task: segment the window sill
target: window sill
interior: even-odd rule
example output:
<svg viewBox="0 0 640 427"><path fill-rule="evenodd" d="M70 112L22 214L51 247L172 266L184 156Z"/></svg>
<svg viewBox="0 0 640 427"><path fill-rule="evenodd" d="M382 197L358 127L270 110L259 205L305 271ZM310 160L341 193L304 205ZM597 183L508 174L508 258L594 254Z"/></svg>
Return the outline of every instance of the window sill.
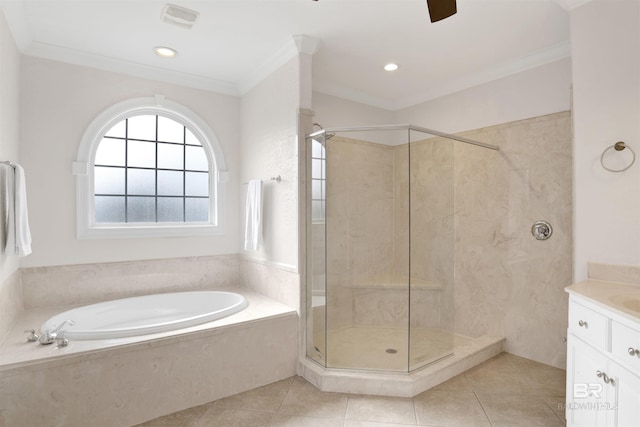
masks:
<svg viewBox="0 0 640 427"><path fill-rule="evenodd" d="M145 225L140 224L124 226L119 224L95 226L77 230L77 237L79 240L102 239L152 238L175 237L209 236L214 235L221 235L225 233L222 227L210 224L196 224L188 225L182 224L175 224L159 225L155 224Z"/></svg>

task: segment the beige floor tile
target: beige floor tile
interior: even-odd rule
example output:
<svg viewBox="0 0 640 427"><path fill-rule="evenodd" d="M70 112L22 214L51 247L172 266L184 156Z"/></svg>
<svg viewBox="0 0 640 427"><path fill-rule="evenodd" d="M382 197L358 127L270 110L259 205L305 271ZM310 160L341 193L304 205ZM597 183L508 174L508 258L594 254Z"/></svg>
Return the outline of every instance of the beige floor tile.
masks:
<svg viewBox="0 0 640 427"><path fill-rule="evenodd" d="M192 427L205 412L208 409L206 405L203 405L178 412L143 423L134 427Z"/></svg>
<svg viewBox="0 0 640 427"><path fill-rule="evenodd" d="M484 426L489 427L490 423L478 400L473 392L466 392L435 390L430 390L419 395L414 398L418 424L423 425L452 426L458 427L459 426Z"/></svg>
<svg viewBox="0 0 640 427"><path fill-rule="evenodd" d="M512 395L479 395L478 397L491 422L494 427L516 427L520 426L531 427L547 427L560 426L565 425L542 398L532 396Z"/></svg>
<svg viewBox="0 0 640 427"><path fill-rule="evenodd" d="M533 369L550 367L550 366L542 363L511 354L512 353L502 353L502 357L509 363L513 366L517 368Z"/></svg>
<svg viewBox="0 0 640 427"><path fill-rule="evenodd" d="M384 423L365 421L349 420L345 420L344 427L406 427L409 425L405 424L389 423Z"/></svg>
<svg viewBox="0 0 640 427"><path fill-rule="evenodd" d="M294 380L294 376L284 380L278 381L271 384L254 389L216 401L213 405L220 408L229 408L264 411L274 412L278 410L284 399L290 387Z"/></svg>
<svg viewBox="0 0 640 427"><path fill-rule="evenodd" d="M339 418L344 419L347 406L347 399L346 395L339 393L329 393L320 391L301 377L296 377L287 394L278 412L302 416L329 418Z"/></svg>
<svg viewBox="0 0 640 427"><path fill-rule="evenodd" d="M283 414L274 414L269 427L343 427L343 422L342 418L322 418L306 417Z"/></svg>
<svg viewBox="0 0 640 427"><path fill-rule="evenodd" d="M566 392L565 383L566 385L566 370L562 369L524 358L507 353L503 353L504 359L515 368L525 373L529 382L535 390L535 394L548 396L561 397L565 396Z"/></svg>
<svg viewBox="0 0 640 427"><path fill-rule="evenodd" d="M546 397L542 399L549 405L549 406L559 418L561 421L566 422L565 413L566 397Z"/></svg>
<svg viewBox="0 0 640 427"><path fill-rule="evenodd" d="M436 386L432 390L452 391L463 392L472 392L473 389L470 383L464 374L460 374Z"/></svg>
<svg viewBox="0 0 640 427"><path fill-rule="evenodd" d="M254 411L226 408L218 408L211 406L200 418L193 427L268 427L273 414L269 412L259 411Z"/></svg>
<svg viewBox="0 0 640 427"><path fill-rule="evenodd" d="M416 419L413 399L409 398L375 396L356 395L349 396L346 417L347 420L353 420L379 422L392 422L409 425L416 425Z"/></svg>
<svg viewBox="0 0 640 427"><path fill-rule="evenodd" d="M530 380L530 376L526 370L515 368L503 355L499 355L466 372L465 376L469 381L476 393L493 394L504 394L508 395L515 394L535 394L539 392L539 388L534 388Z"/></svg>
<svg viewBox="0 0 640 427"><path fill-rule="evenodd" d="M553 367L547 366L533 369L530 368L525 370L528 377L528 380L534 389L536 395L558 397L564 397L566 394L566 371L564 370Z"/></svg>

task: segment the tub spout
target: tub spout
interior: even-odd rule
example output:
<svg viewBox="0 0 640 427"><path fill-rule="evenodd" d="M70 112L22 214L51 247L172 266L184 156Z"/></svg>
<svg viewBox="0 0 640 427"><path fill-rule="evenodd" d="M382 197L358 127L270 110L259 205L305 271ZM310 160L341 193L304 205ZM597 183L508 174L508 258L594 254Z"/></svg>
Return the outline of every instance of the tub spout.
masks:
<svg viewBox="0 0 640 427"><path fill-rule="evenodd" d="M63 328L67 325L72 326L76 323L72 320L65 320L59 325L55 329L43 331L39 339L39 343L43 345L47 345L51 344L57 340L61 340L61 346L65 346L68 344L68 340L64 338L63 334L64 334Z"/></svg>

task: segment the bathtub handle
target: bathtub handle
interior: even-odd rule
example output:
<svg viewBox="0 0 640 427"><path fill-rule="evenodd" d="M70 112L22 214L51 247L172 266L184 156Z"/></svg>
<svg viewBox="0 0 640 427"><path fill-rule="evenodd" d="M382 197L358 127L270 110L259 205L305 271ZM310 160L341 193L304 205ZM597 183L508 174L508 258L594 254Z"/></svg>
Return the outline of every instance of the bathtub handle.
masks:
<svg viewBox="0 0 640 427"><path fill-rule="evenodd" d="M29 330L24 330L25 333L29 333L29 334L26 339L29 342L34 342L38 341L39 337L40 336L36 333L35 329L27 329Z"/></svg>
<svg viewBox="0 0 640 427"><path fill-rule="evenodd" d="M51 344L58 339L60 339L59 347L63 347L68 344L68 340L63 337L63 332L62 330L65 325L73 326L76 323L72 320L69 319L64 321L54 329L50 331L48 330L43 332L39 339L40 344L45 345Z"/></svg>

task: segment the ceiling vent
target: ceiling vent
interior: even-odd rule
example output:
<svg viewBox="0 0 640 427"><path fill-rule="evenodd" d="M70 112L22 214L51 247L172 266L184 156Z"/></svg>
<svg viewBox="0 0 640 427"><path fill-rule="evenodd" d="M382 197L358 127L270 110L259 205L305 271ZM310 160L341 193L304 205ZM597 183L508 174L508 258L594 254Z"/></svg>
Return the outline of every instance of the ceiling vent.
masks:
<svg viewBox="0 0 640 427"><path fill-rule="evenodd" d="M190 29L194 26L199 16L198 12L182 7L170 4L166 4L162 11L161 18L163 22L177 26L181 28Z"/></svg>

